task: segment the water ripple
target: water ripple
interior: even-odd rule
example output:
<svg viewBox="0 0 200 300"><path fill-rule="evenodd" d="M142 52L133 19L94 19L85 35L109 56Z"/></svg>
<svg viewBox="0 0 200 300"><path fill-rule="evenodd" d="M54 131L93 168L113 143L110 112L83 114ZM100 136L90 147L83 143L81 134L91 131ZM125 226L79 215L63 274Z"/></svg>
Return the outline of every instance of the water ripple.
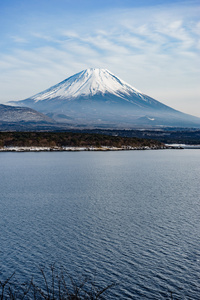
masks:
<svg viewBox="0 0 200 300"><path fill-rule="evenodd" d="M107 293L109 299L166 299L170 297L170 290L179 299L199 299L200 291L200 268L199 191L200 151L184 150L181 155L176 151L164 151L101 153L25 153L20 156L16 153L0 153L0 160L2 177L0 181L1 196L0 200L1 208L0 215L1 237L0 257L1 261L0 277L5 278L15 271L18 279L22 281L29 279L33 276L40 282L39 267L46 267L55 262L66 269L72 275L76 277L79 273L92 275L99 284L104 286L112 282L119 283Z"/></svg>

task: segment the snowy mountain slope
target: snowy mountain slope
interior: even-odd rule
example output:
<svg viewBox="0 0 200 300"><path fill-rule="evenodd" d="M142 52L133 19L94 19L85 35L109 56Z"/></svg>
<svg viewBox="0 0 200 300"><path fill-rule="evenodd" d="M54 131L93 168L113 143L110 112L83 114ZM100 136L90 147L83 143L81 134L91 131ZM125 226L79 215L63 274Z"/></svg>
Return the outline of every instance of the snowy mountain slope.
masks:
<svg viewBox="0 0 200 300"><path fill-rule="evenodd" d="M85 126L122 127L126 128L144 124L144 126L170 126L193 127L200 127L200 119L177 111L146 95L125 82L107 70L103 69L87 69L68 78L44 91L22 101L12 102L14 104L30 107L48 115L58 121L70 123L76 126L83 125Z"/></svg>
<svg viewBox="0 0 200 300"><path fill-rule="evenodd" d="M140 96L142 99L142 93L132 87L112 74L112 73L107 70L101 69L88 69L72 76L58 84L52 87L47 90L32 97L36 101L38 101L56 98L58 97L68 99L84 96L109 93L125 99L126 100L125 96L129 96L133 93Z"/></svg>

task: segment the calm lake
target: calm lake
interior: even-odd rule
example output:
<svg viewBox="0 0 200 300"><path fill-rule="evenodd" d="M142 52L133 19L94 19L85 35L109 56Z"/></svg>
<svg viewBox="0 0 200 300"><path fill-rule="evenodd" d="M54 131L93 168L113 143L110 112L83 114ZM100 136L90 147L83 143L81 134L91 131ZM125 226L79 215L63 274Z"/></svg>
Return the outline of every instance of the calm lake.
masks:
<svg viewBox="0 0 200 300"><path fill-rule="evenodd" d="M15 276L22 282L33 277L37 280L40 267L48 267L54 263L65 268L71 276L90 275L103 287L113 282L118 284L106 292L107 299L170 299L170 290L176 299L200 299L200 149L196 150L166 150L103 152L76 152L0 153L0 280L4 280L15 271Z"/></svg>

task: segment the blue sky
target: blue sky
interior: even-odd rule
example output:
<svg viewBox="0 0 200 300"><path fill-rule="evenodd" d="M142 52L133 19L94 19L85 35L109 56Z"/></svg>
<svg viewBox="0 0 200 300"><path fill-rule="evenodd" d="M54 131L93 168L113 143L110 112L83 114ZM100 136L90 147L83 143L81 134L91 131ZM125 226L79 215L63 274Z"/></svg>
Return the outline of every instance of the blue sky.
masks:
<svg viewBox="0 0 200 300"><path fill-rule="evenodd" d="M107 69L136 88L162 102L174 108L200 117L200 0L181 1L145 0L136 1L132 0L32 0L0 0L0 103L5 103L10 100L24 99L45 89L86 68L94 67Z"/></svg>

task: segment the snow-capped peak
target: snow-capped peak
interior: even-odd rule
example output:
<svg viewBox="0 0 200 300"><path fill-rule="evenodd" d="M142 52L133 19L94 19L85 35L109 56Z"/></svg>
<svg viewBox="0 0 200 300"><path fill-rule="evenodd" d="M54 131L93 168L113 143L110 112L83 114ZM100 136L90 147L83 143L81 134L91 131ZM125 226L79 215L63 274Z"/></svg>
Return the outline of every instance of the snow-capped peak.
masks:
<svg viewBox="0 0 200 300"><path fill-rule="evenodd" d="M45 91L34 96L31 98L37 101L55 98L57 97L62 98L72 98L81 96L85 96L99 94L103 94L110 93L118 96L122 98L133 93L142 95L142 93L125 82L117 77L109 71L105 69L92 68L84 70L70 77Z"/></svg>

